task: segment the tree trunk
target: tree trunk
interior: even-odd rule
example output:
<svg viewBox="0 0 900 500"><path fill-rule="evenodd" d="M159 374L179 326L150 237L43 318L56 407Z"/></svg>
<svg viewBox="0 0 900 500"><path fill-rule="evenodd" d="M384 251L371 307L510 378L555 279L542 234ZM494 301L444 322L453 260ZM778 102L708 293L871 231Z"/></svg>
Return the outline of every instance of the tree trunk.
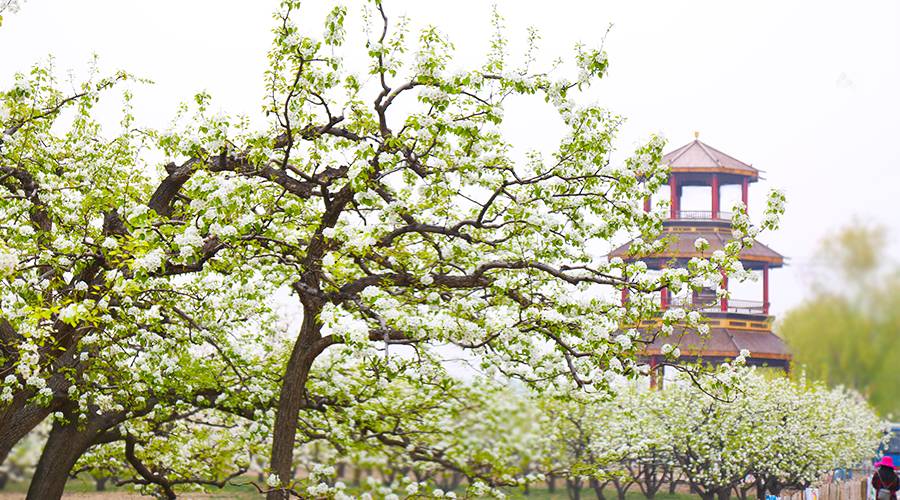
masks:
<svg viewBox="0 0 900 500"><path fill-rule="evenodd" d="M571 500L580 500L580 496L582 487L582 483L580 479L566 479L566 484L568 493Z"/></svg>
<svg viewBox="0 0 900 500"><path fill-rule="evenodd" d="M597 500L606 500L603 490L604 484L601 484L600 481L595 478L591 478L589 481L591 488L594 490Z"/></svg>
<svg viewBox="0 0 900 500"><path fill-rule="evenodd" d="M630 487L633 483L629 482L623 483L617 480L613 480L614 487L616 488L618 500L625 500L627 492Z"/></svg>
<svg viewBox="0 0 900 500"><path fill-rule="evenodd" d="M546 478L546 481L549 493L555 493L556 489L556 476L553 474L548 474Z"/></svg>
<svg viewBox="0 0 900 500"><path fill-rule="evenodd" d="M267 494L267 500L289 500L290 494L287 488L293 481L293 454L299 413L305 398L305 387L311 366L318 353L313 350L314 344L320 337L316 319L319 311L305 305L301 330L288 362L282 384L273 432L273 443L270 462L273 473L277 474L283 488L270 490Z"/></svg>
<svg viewBox="0 0 900 500"><path fill-rule="evenodd" d="M96 491L101 492L106 490L106 484L109 478L107 477L101 477L99 478L95 478L95 486Z"/></svg>
<svg viewBox="0 0 900 500"><path fill-rule="evenodd" d="M669 475L668 493L671 495L675 494L679 481L681 474L676 472L675 468L673 467Z"/></svg>
<svg viewBox="0 0 900 500"><path fill-rule="evenodd" d="M109 437L105 440L98 441L101 435L126 420L127 412L120 411L97 415L95 406L90 408L87 423L78 424L78 408L71 402L61 409L68 423L64 425L58 422L54 422L31 481L27 495L27 500L43 500L60 499L70 472L80 456L94 444L100 442L110 442ZM151 406L138 414L146 414L153 407Z"/></svg>
<svg viewBox="0 0 900 500"><path fill-rule="evenodd" d="M755 483L756 481L756 496L758 500L765 500L766 496L766 489L764 480L760 477L757 477Z"/></svg>
<svg viewBox="0 0 900 500"><path fill-rule="evenodd" d="M58 423L54 423L31 481L27 495L27 500L43 500L60 499L62 495L71 470L78 459L88 448L96 435L91 429L79 430L76 424L62 425Z"/></svg>
<svg viewBox="0 0 900 500"><path fill-rule="evenodd" d="M725 487L727 488L722 488L717 491L717 495L716 495L718 500L730 500L731 496L731 488Z"/></svg>
<svg viewBox="0 0 900 500"><path fill-rule="evenodd" d="M451 487L448 491L453 491L457 489L460 485L463 479L464 479L464 475L458 472L453 472L451 478Z"/></svg>

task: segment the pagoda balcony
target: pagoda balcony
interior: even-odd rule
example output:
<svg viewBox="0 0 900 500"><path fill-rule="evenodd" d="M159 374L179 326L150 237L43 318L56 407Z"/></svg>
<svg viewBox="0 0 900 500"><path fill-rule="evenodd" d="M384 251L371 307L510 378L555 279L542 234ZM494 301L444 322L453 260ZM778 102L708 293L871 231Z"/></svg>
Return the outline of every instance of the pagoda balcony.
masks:
<svg viewBox="0 0 900 500"><path fill-rule="evenodd" d="M763 301L742 300L736 299L729 299L720 301L716 300L712 300L701 302L694 302L687 300L676 299L671 302L671 306L680 307L689 310L694 310L704 313L724 313L754 315L763 315L768 316L769 312L769 304Z"/></svg>
<svg viewBox="0 0 900 500"><path fill-rule="evenodd" d="M723 212L719 211L714 217L712 210L681 210L675 213L675 219L686 220L730 221L732 217L732 213L728 212Z"/></svg>

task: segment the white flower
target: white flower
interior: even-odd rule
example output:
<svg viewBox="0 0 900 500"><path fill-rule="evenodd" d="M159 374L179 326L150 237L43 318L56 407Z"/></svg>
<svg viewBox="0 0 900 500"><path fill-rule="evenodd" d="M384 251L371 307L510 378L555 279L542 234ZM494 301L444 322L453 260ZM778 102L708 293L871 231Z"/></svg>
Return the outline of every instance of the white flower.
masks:
<svg viewBox="0 0 900 500"><path fill-rule="evenodd" d="M433 284L434 280L433 276L426 274L420 280L422 284L427 286Z"/></svg>
<svg viewBox="0 0 900 500"><path fill-rule="evenodd" d="M336 233L335 229L332 227L326 227L322 232L323 235L327 238L334 238L334 237Z"/></svg>
<svg viewBox="0 0 900 500"><path fill-rule="evenodd" d="M408 495L414 495L418 490L419 486L417 482L411 482L405 489Z"/></svg>
<svg viewBox="0 0 900 500"><path fill-rule="evenodd" d="M162 265L163 260L165 256L163 249L154 249L143 256L135 260L134 265L137 269L141 269L150 272L158 270Z"/></svg>
<svg viewBox="0 0 900 500"><path fill-rule="evenodd" d="M15 270L18 264L18 260L14 254L4 252L0 252L0 276L11 275Z"/></svg>
<svg viewBox="0 0 900 500"><path fill-rule="evenodd" d="M58 316L59 320L65 323L69 324L73 324L77 318L80 311L78 304L72 303L65 307L59 312Z"/></svg>
<svg viewBox="0 0 900 500"><path fill-rule="evenodd" d="M74 289L77 291L87 291L88 287L87 283L83 281L79 281L75 284Z"/></svg>
<svg viewBox="0 0 900 500"><path fill-rule="evenodd" d="M700 237L695 240L694 245L697 250L701 251L709 247L709 241L702 237Z"/></svg>
<svg viewBox="0 0 900 500"><path fill-rule="evenodd" d="M273 488L279 486L281 482L278 475L276 474L271 474L267 479L266 483L268 486Z"/></svg>
<svg viewBox="0 0 900 500"><path fill-rule="evenodd" d="M298 31L294 31L288 35L285 39L285 43L287 46L294 47L299 46L302 40L302 36L300 35Z"/></svg>
<svg viewBox="0 0 900 500"><path fill-rule="evenodd" d="M116 239L108 236L101 242L101 246L106 249L115 249L118 245L118 243Z"/></svg>
<svg viewBox="0 0 900 500"><path fill-rule="evenodd" d="M696 324L700 321L701 317L699 312L695 311L690 311L687 316L687 319L690 324Z"/></svg>
<svg viewBox="0 0 900 500"><path fill-rule="evenodd" d="M203 243L203 239L196 228L193 226L187 226L183 232L175 236L174 240L175 244L179 246L179 251L182 257L186 257L192 255L197 248L201 247Z"/></svg>
<svg viewBox="0 0 900 500"><path fill-rule="evenodd" d="M681 354L680 348L676 347L672 350L671 355L675 358L679 358Z"/></svg>

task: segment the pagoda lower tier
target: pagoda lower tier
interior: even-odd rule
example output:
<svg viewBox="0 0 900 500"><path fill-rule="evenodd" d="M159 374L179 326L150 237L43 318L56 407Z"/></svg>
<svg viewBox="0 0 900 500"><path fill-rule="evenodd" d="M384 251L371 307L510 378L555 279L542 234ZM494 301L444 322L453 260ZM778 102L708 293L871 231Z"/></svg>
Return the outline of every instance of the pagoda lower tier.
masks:
<svg viewBox="0 0 900 500"><path fill-rule="evenodd" d="M679 360L683 362L693 362L699 359L706 363L719 364L736 358L743 349L752 353L746 358L747 365L772 367L788 370L792 356L783 340L772 332L770 317L751 314L719 313L707 313L709 333L702 335L695 330L679 326L669 335L658 334L658 328L639 328L643 339L647 343L641 354L642 359L653 367L666 359L663 349L664 345L668 344L673 347L678 347L681 353Z"/></svg>

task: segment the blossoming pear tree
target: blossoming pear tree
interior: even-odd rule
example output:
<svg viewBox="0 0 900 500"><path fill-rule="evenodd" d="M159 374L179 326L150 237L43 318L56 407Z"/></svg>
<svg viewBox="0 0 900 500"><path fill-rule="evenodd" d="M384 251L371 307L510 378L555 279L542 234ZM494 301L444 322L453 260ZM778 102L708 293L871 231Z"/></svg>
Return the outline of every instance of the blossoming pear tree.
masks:
<svg viewBox="0 0 900 500"><path fill-rule="evenodd" d="M173 161L149 205L156 213L186 221L197 233L182 239L184 266L196 261L204 237L247 255L245 263L261 268L272 281L292 289L304 314L284 372L273 433L271 468L280 481L268 498L286 498L292 483L292 458L301 410L315 405L308 377L318 357L334 344L363 347L378 341L387 356L402 346L415 350L423 364L440 356L433 347L450 345L469 351L484 370L493 370L540 387L557 384L603 391L614 374L635 375L640 338L637 330L618 330L656 312L651 293L666 286L679 291L696 280L718 282L721 270L732 270L735 255L752 229L748 222L737 226L738 241L715 259L652 276L640 263L609 262L591 250L590 241L607 241L623 232L644 236L635 251L657 247L662 215L641 210L641 201L665 182L666 170L659 164L662 141L653 137L620 166L608 160L620 119L599 106L579 104L579 92L604 75L608 64L604 51L577 47L574 78L536 69L534 56L515 68L506 60L506 41L499 29L483 65L463 67L453 60L452 45L436 27L423 27L413 39L404 19L392 26L380 1L370 5L364 18L366 68L347 67L342 58L355 52L344 44L351 14L339 5L328 14L322 39L308 35L295 24L299 3L285 0L276 15L275 39L266 76L268 129L259 132L245 121L211 113L208 96L198 96L194 120L162 138L160 145ZM532 96L528 103L553 107L567 130L552 153L531 152L518 160L502 129L504 103L515 95ZM610 292L629 289L635 299L623 305ZM775 200L765 224L774 225L781 205ZM666 315L664 326L686 318ZM227 181L235 188L226 192L219 187Z"/></svg>

